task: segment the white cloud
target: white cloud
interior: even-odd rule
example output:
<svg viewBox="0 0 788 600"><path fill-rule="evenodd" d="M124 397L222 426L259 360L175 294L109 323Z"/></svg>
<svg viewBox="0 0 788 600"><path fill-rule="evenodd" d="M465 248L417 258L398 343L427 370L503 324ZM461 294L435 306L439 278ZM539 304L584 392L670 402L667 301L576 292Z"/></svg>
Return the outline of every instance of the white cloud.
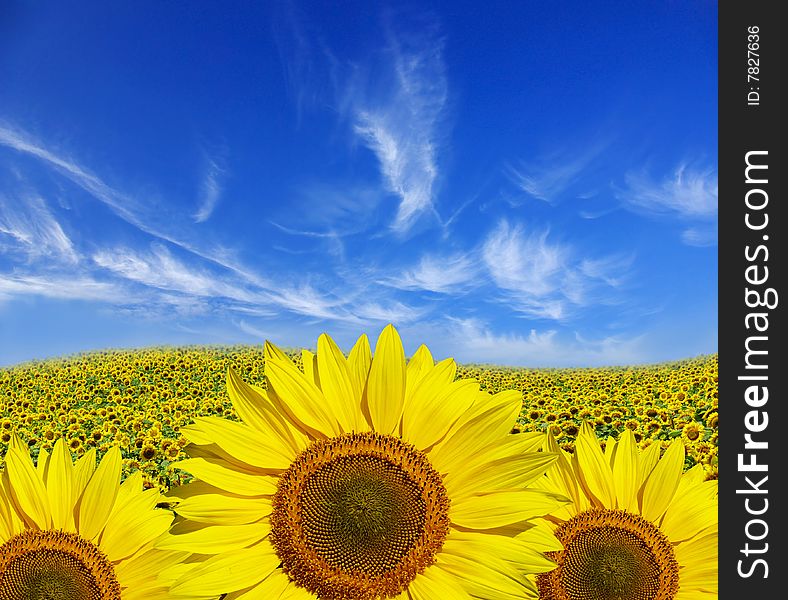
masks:
<svg viewBox="0 0 788 600"><path fill-rule="evenodd" d="M582 174L586 172L595 160L606 147L606 143L599 143L580 153L563 151L555 152L539 161L521 162L516 166L511 165L507 166L507 174L514 184L529 195L551 204L559 200L562 195L572 186L578 183Z"/></svg>
<svg viewBox="0 0 788 600"><path fill-rule="evenodd" d="M177 259L162 245L154 244L150 253L143 253L125 248L97 251L92 258L95 264L124 278L156 289L180 292L188 295L214 298L219 297L249 303L253 303L259 300L258 296L234 284L225 282L214 273L190 267Z"/></svg>
<svg viewBox="0 0 788 600"><path fill-rule="evenodd" d="M32 258L38 258L45 257L73 264L78 261L78 256L73 244L42 198L30 196L25 199L11 202L0 194L0 234L4 234L13 239L15 249L20 250Z"/></svg>
<svg viewBox="0 0 788 600"><path fill-rule="evenodd" d="M629 173L626 178L627 188L618 192L618 196L624 203L624 205L634 211L654 215L673 215L686 219L710 220L716 218L718 207L718 193L717 172L710 168L696 170L683 163L669 176L660 181L654 181L643 173Z"/></svg>
<svg viewBox="0 0 788 600"><path fill-rule="evenodd" d="M610 366L639 364L650 361L642 335L631 338L608 337L597 340L587 340L578 335L569 340L562 339L556 330L538 331L534 328L526 335L515 333L495 333L482 321L474 318L464 319L451 318L448 336L452 346L457 349L453 355L459 362L489 363L499 365L538 367L554 367Z"/></svg>
<svg viewBox="0 0 788 600"><path fill-rule="evenodd" d="M129 302L138 302L139 298L130 293L127 289L114 283L102 282L83 275L73 275L69 277L61 275L53 276L49 275L13 274L4 274L0 279L0 299L8 299L12 297L23 295L34 295L65 300L77 300L98 301L118 304Z"/></svg>
<svg viewBox="0 0 788 600"><path fill-rule="evenodd" d="M206 221L212 214L219 200L222 190L220 180L223 171L215 160L209 159L204 173L200 191L200 199L199 208L193 216L195 222L200 223Z"/></svg>
<svg viewBox="0 0 788 600"><path fill-rule="evenodd" d="M568 245L550 242L547 231L528 231L521 225L510 225L508 221L501 220L482 245L481 253L483 261L492 279L503 292L513 309L527 316L560 321L569 318L576 309L595 303L612 303L611 291L619 286L632 260L622 257L589 258L575 259L576 251Z"/></svg>
<svg viewBox="0 0 788 600"><path fill-rule="evenodd" d="M165 230L159 223L165 222L168 218L161 215L162 209L166 204L160 202L154 207L147 209L130 196L110 186L88 170L70 159L65 158L46 148L22 131L0 123L0 144L37 158L63 175L112 210L117 216L141 231L158 239L167 242L199 257L236 273L251 283L262 285L262 279L234 262L227 252L217 249L206 250ZM174 217L169 221L178 221Z"/></svg>
<svg viewBox="0 0 788 600"><path fill-rule="evenodd" d="M377 322L403 324L412 323L416 321L424 315L425 310L406 305L400 302L388 302L384 304L371 302L358 305L353 307L353 313L364 323Z"/></svg>
<svg viewBox="0 0 788 600"><path fill-rule="evenodd" d="M434 186L438 173L437 157L438 151L438 127L446 106L448 92L442 53L443 45L440 40L429 38L416 40L405 40L392 39L389 51L392 59L391 69L393 73L392 83L379 92L371 99L357 99L354 105L355 131L377 158L388 190L400 198L398 210L391 228L400 233L408 231L419 217L426 212L434 210L433 202Z"/></svg>
<svg viewBox="0 0 788 600"><path fill-rule="evenodd" d="M113 189L100 179L71 160L58 155L45 148L30 138L27 134L0 123L0 145L4 145L22 153L33 156L43 161L56 169L80 187L108 206L119 216L125 220L147 231L145 224L139 220L132 209L136 206L136 202Z"/></svg>
<svg viewBox="0 0 788 600"><path fill-rule="evenodd" d="M470 255L460 254L442 257L431 255L426 255L422 257L418 265L413 269L404 271L400 276L379 280L382 284L404 290L427 291L444 294L459 293L479 284L479 271L476 261Z"/></svg>
<svg viewBox="0 0 788 600"><path fill-rule="evenodd" d="M693 227L684 230L681 235L681 238L684 243L690 246L705 247L713 246L717 244L717 232L716 227Z"/></svg>

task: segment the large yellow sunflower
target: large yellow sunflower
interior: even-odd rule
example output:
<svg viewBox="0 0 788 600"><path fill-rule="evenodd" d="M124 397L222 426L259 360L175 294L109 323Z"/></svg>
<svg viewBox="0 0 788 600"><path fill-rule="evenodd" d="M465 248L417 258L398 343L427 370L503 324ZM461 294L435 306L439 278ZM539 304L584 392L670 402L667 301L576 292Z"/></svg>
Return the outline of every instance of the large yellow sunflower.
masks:
<svg viewBox="0 0 788 600"><path fill-rule="evenodd" d="M558 564L556 570L536 576L541 599L548 600L710 600L717 597L717 481L706 481L703 466L697 465L683 474L685 451L681 439L673 440L660 459L661 444L654 443L641 453L630 430L624 430L617 442L609 437L603 452L591 427L585 422L576 441L574 455L563 453L538 484L543 489L568 496L573 502L562 507L547 518L565 549L550 554ZM545 451L559 452L555 440L548 434L544 446Z"/></svg>
<svg viewBox="0 0 788 600"><path fill-rule="evenodd" d="M189 553L154 549L154 543L172 525L173 513L155 507L162 500L157 489L142 491L142 478L138 471L120 485L121 457L117 448L108 451L96 468L95 450L89 451L74 464L62 438L56 442L51 455L42 450L35 467L26 445L14 435L5 458L5 468L0 477L0 600L164 600L170 597L167 585L188 566ZM192 598L215 598L204 593Z"/></svg>
<svg viewBox="0 0 788 600"><path fill-rule="evenodd" d="M407 364L398 332L389 324L379 336L373 358L366 335L362 335L346 358L329 336L320 335L316 354L303 352L304 373L284 353L268 342L265 347L266 390L246 384L230 369L227 375L228 392L242 423L211 417L198 418L182 432L192 443L186 451L192 457L177 464L197 480L172 491L176 512L184 518L164 547L213 555L173 584L172 594L227 592L226 600L283 599L359 599L393 598L415 600L483 598L502 600L536 596L536 587L525 575L549 570L556 566L543 553L560 547L548 527L531 523L568 500L560 495L527 487L555 461L557 454L538 451L542 436L508 434L521 408L521 393L512 391L492 395L481 391L476 380L455 380L456 365L450 358L436 364L424 345Z"/></svg>

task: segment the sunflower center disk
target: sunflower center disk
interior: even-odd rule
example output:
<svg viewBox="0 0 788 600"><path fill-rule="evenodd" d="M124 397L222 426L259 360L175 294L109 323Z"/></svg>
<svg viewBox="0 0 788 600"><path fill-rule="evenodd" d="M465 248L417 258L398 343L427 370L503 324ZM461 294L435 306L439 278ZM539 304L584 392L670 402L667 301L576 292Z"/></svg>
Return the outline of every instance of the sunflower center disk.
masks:
<svg viewBox="0 0 788 600"><path fill-rule="evenodd" d="M564 551L552 553L559 566L551 572L540 575L537 580L541 598L552 600L672 600L678 591L678 567L672 545L664 534L654 525L638 515L618 510L590 510L577 515L556 529L555 534L565 547Z"/></svg>
<svg viewBox="0 0 788 600"><path fill-rule="evenodd" d="M322 599L362 599L394 597L406 588L416 575L433 562L435 553L440 550L449 528L448 501L441 477L432 467L424 454L395 437L368 432L341 436L315 442L301 454L281 477L273 503L271 538L285 571L294 581Z"/></svg>
<svg viewBox="0 0 788 600"><path fill-rule="evenodd" d="M58 531L27 530L7 541L0 548L0 600L121 600L120 587L111 564L97 546L75 534Z"/></svg>

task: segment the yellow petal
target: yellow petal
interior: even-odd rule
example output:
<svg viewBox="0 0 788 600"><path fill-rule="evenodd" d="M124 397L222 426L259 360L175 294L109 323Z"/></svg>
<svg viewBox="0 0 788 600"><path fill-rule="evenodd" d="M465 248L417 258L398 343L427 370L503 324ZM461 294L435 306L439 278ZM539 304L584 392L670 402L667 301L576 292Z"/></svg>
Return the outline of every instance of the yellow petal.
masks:
<svg viewBox="0 0 788 600"><path fill-rule="evenodd" d="M279 600L291 583L288 577L280 570L275 570L264 580L258 584L245 589L227 594L224 600Z"/></svg>
<svg viewBox="0 0 788 600"><path fill-rule="evenodd" d="M444 484L453 499L461 497L495 491L518 490L527 487L536 479L544 475L546 471L558 458L558 454L543 452L531 452L514 454L483 463L466 470L452 471L444 476Z"/></svg>
<svg viewBox="0 0 788 600"><path fill-rule="evenodd" d="M616 504L612 473L609 462L605 458L593 431L588 428L583 430L576 440L575 445L575 452L585 485L598 501L606 508L615 508Z"/></svg>
<svg viewBox="0 0 788 600"><path fill-rule="evenodd" d="M127 559L114 564L114 569L119 581L124 587L133 585L141 581L150 580L151 573L161 573L181 564L189 557L188 553L178 552L163 552L154 548L150 548ZM125 589L123 599L125 600Z"/></svg>
<svg viewBox="0 0 788 600"><path fill-rule="evenodd" d="M564 550L563 546L553 533L553 528L545 519L535 519L529 522L527 529L515 535L533 549L540 552L557 551Z"/></svg>
<svg viewBox="0 0 788 600"><path fill-rule="evenodd" d="M269 383L269 398L293 420L302 425L315 435L319 437L341 433L338 422L329 411L326 406L325 399L320 389L302 373L296 367L289 359L280 359L277 353L281 353L270 342L266 342L266 362L265 367L266 377Z"/></svg>
<svg viewBox="0 0 788 600"><path fill-rule="evenodd" d="M216 444L229 455L248 465L266 470L283 470L289 467L295 457L287 446L283 446L275 436L262 437L258 431L244 424L217 417L198 417L193 418L193 423L182 428L181 432L190 441L196 444Z"/></svg>
<svg viewBox="0 0 788 600"><path fill-rule="evenodd" d="M718 507L717 484L716 480L695 483L685 475L680 482L673 500L668 507L660 524L660 528L667 536L674 543L686 540L694 536L699 532L716 524L718 520Z"/></svg>
<svg viewBox="0 0 788 600"><path fill-rule="evenodd" d="M301 353L303 369L306 377L312 381L317 387L321 387L318 371L316 363L316 355L309 350L303 349Z"/></svg>
<svg viewBox="0 0 788 600"><path fill-rule="evenodd" d="M83 456L76 460L74 464L73 502L75 505L82 495L96 468L96 448L90 448Z"/></svg>
<svg viewBox="0 0 788 600"><path fill-rule="evenodd" d="M171 513L163 510L147 511L139 515L125 516L125 521L115 520L107 525L99 545L110 561L116 562L127 558L152 541L158 538L168 530L172 523L173 518Z"/></svg>
<svg viewBox="0 0 788 600"><path fill-rule="evenodd" d="M181 534L163 536L155 546L162 549L187 551L200 554L218 554L229 551L242 549L261 541L270 533L270 525L266 522L240 525L205 526L197 530Z"/></svg>
<svg viewBox="0 0 788 600"><path fill-rule="evenodd" d="M46 489L40 476L33 466L28 453L27 457L14 447L10 447L6 455L6 470L9 476L11 497L22 512L41 529L48 529L51 524L51 513Z"/></svg>
<svg viewBox="0 0 788 600"><path fill-rule="evenodd" d="M520 600L526 593L525 577L509 564L495 556L481 556L475 553L471 556L466 555L461 544L453 543L450 535L444 544L442 552L438 555L436 564L433 568L441 568L455 577L463 588L474 598L482 598L486 600Z"/></svg>
<svg viewBox="0 0 788 600"><path fill-rule="evenodd" d="M362 334L358 339L348 355L348 365L355 392L357 397L362 398L366 388L367 379L372 361L372 355L368 339L366 334Z"/></svg>
<svg viewBox="0 0 788 600"><path fill-rule="evenodd" d="M637 495L637 477L639 462L639 454L633 433L627 429L619 437L614 450L615 454L612 468L614 487L619 509L627 510L631 512L637 512L638 508Z"/></svg>
<svg viewBox="0 0 788 600"><path fill-rule="evenodd" d="M557 492L570 498L577 512L580 512L588 509L590 505L587 497L583 491L578 485L578 480L573 467L563 450L559 447L552 434L548 432L544 440L544 451L558 454L558 459L547 471L547 478L545 482L549 482L551 488L554 488Z"/></svg>
<svg viewBox="0 0 788 600"><path fill-rule="evenodd" d="M231 551L208 558L189 571L173 584L170 592L175 598L184 596L220 594L239 590L256 584L265 579L280 563L272 545L267 540L253 547Z"/></svg>
<svg viewBox="0 0 788 600"><path fill-rule="evenodd" d="M50 506L52 511L52 522L54 528L72 532L75 531L73 494L74 488L74 478L72 458L62 438L58 438L48 462L46 483Z"/></svg>
<svg viewBox="0 0 788 600"><path fill-rule="evenodd" d="M284 446L289 448L294 457L309 444L306 436L295 429L282 415L269 398L266 391L259 387L247 384L230 368L228 368L227 383L228 394L236 411L244 423L267 435L273 435Z"/></svg>
<svg viewBox="0 0 788 600"><path fill-rule="evenodd" d="M80 536L92 541L101 531L107 522L110 515L118 493L121 471L122 459L120 451L117 447L112 447L105 455L87 485L78 504L78 521L77 525Z"/></svg>
<svg viewBox="0 0 788 600"><path fill-rule="evenodd" d="M435 366L434 360L427 346L422 344L408 361L406 368L406 392L405 396L406 402L412 392L413 386L427 373Z"/></svg>
<svg viewBox="0 0 788 600"><path fill-rule="evenodd" d="M404 351L399 335L393 325L389 324L384 329L378 338L367 384L367 409L372 422L373 429L380 433L391 434L397 429L402 413L406 383L406 372Z"/></svg>
<svg viewBox="0 0 788 600"><path fill-rule="evenodd" d="M49 459L49 455L46 449L42 448L40 451L37 459L36 470L44 483L46 483L47 479L46 473L48 468Z"/></svg>
<svg viewBox="0 0 788 600"><path fill-rule="evenodd" d="M174 463L175 467L184 470L198 479L206 482L211 485L226 491L243 496L257 496L276 493L276 484L273 478L244 472L203 458L191 458Z"/></svg>
<svg viewBox="0 0 788 600"><path fill-rule="evenodd" d="M219 494L198 494L179 502L174 508L176 513L188 519L207 524L220 525L239 525L251 523L257 521L271 513L271 500L266 498L243 498Z"/></svg>
<svg viewBox="0 0 788 600"><path fill-rule="evenodd" d="M11 486L8 476L8 470L4 469L0 474L0 545L15 535L22 532L24 525L14 506L11 496L10 488Z"/></svg>
<svg viewBox="0 0 788 600"><path fill-rule="evenodd" d="M472 529L489 529L545 515L568 502L567 498L539 490L529 489L514 491L492 492L484 495L452 499L449 515L453 524Z"/></svg>
<svg viewBox="0 0 788 600"><path fill-rule="evenodd" d="M471 558L475 556L495 556L511 563L518 569L531 573L546 572L554 569L557 565L541 552L528 545L526 537L511 537L500 535L491 535L486 533L458 531L454 530L450 534L451 542L457 545L456 553L461 551L463 555ZM451 547L447 551L452 552Z"/></svg>
<svg viewBox="0 0 788 600"><path fill-rule="evenodd" d="M426 449L443 439L461 415L467 411L474 401L478 393L478 384L475 380L467 379L447 383L445 375L453 366L444 362L438 364L417 383L402 415L402 434L404 439L421 449Z"/></svg>
<svg viewBox="0 0 788 600"><path fill-rule="evenodd" d="M683 471L685 452L683 442L677 438L670 445L662 458L654 468L643 487L641 515L646 519L655 522L661 517L673 499Z"/></svg>
<svg viewBox="0 0 788 600"><path fill-rule="evenodd" d="M446 473L467 468L469 459L478 455L481 449L491 444L499 444L505 441L514 421L522 408L522 397L519 391L506 391L492 396L485 393L478 396L474 405L462 415L445 439L431 450L429 454L430 459L441 473Z"/></svg>
<svg viewBox="0 0 788 600"><path fill-rule="evenodd" d="M641 496L642 487L659 460L661 448L660 444L656 442L647 447L640 455L638 470L638 492Z"/></svg>
<svg viewBox="0 0 788 600"><path fill-rule="evenodd" d="M472 600L471 596L466 592L455 577L435 564L429 567L422 573L416 576L408 586L407 590L412 600L433 600L439 598L442 600Z"/></svg>
<svg viewBox="0 0 788 600"><path fill-rule="evenodd" d="M329 336L324 333L319 336L317 350L317 364L321 388L328 406L332 408L332 413L344 432L359 431L358 422L362 419L361 406L361 394L357 392L347 360L340 349Z"/></svg>

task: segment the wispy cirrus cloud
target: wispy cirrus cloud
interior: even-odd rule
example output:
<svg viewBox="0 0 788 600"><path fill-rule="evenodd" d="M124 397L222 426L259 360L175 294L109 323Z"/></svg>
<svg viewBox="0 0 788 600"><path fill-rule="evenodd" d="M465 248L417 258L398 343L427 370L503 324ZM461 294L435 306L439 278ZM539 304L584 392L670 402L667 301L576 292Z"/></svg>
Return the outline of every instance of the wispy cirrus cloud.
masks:
<svg viewBox="0 0 788 600"><path fill-rule="evenodd" d="M127 248L105 249L95 252L91 259L98 266L126 279L156 289L179 292L192 296L199 296L213 298L223 298L252 304L260 299L254 294L233 283L226 282L214 272L190 266L179 260L162 244L153 244L149 252L142 252Z"/></svg>
<svg viewBox="0 0 788 600"><path fill-rule="evenodd" d="M78 255L73 243L51 211L43 199L35 195L25 194L12 202L0 193L0 249L3 249L2 238L3 234L10 239L14 250L21 252L32 259L44 257L73 264L78 261Z"/></svg>
<svg viewBox="0 0 788 600"><path fill-rule="evenodd" d="M259 277L235 262L229 254L221 249L206 249L180 235L170 232L162 222L179 222L178 218L162 213L169 206L161 201L154 206L147 206L137 201L134 197L111 186L79 163L48 148L21 129L0 122L0 146L6 146L20 153L36 158L43 164L54 169L111 210L115 215L142 232L160 240L169 243L212 263L235 272L239 275L252 281L259 281Z"/></svg>
<svg viewBox="0 0 788 600"><path fill-rule="evenodd" d="M481 284L481 273L478 267L477 258L473 257L474 252L465 254L461 253L447 256L427 255L423 256L416 267L403 271L400 275L379 280L381 284L404 290L419 291L427 291L442 294L457 294Z"/></svg>
<svg viewBox="0 0 788 600"><path fill-rule="evenodd" d="M99 281L88 275L80 274L11 274L0 276L0 299L8 299L19 296L39 296L63 300L80 300L106 302L118 304L139 302L140 298L123 286L113 282Z"/></svg>
<svg viewBox="0 0 788 600"><path fill-rule="evenodd" d="M196 223L202 223L209 219L217 205L222 192L221 180L224 170L219 164L217 160L208 157L201 184L200 189L199 207L192 217Z"/></svg>
<svg viewBox="0 0 788 600"><path fill-rule="evenodd" d="M602 259L576 258L576 251L569 245L551 241L547 230L528 230L521 224L513 225L503 218L486 238L481 249L482 259L493 281L502 291L514 310L531 317L560 321L569 318L576 309L595 302L610 303L609 293L621 282L632 259L625 257L607 257Z"/></svg>
<svg viewBox="0 0 788 600"><path fill-rule="evenodd" d="M712 167L699 168L683 162L670 174L659 180L655 180L643 171L629 173L626 177L626 187L615 192L624 207L638 214L650 217L674 218L692 224L682 231L681 238L685 244L695 246L711 246L717 243L718 188L717 173Z"/></svg>
<svg viewBox="0 0 788 600"><path fill-rule="evenodd" d="M669 175L658 181L651 178L643 172L631 172L626 177L626 188L618 192L618 198L629 208L635 211L653 215L671 214L688 219L712 219L716 217L718 208L718 187L716 170L710 168L698 169L682 163Z"/></svg>
<svg viewBox="0 0 788 600"><path fill-rule="evenodd" d="M443 58L443 41L437 36L402 38L391 34L386 52L388 63L385 81L374 81L375 92L353 90L352 106L355 132L377 158L387 190L399 197L399 207L390 229L398 233L406 233L421 215L434 211L435 182L438 176L439 128L445 112L448 98L448 87Z"/></svg>
<svg viewBox="0 0 788 600"><path fill-rule="evenodd" d="M72 160L48 149L25 132L0 121L0 144L21 153L37 158L52 167L113 210L118 216L142 229L147 230L147 226L138 217L135 210L140 208L136 201L112 188L99 178Z"/></svg>
<svg viewBox="0 0 788 600"><path fill-rule="evenodd" d="M531 161L520 161L506 166L505 172L509 179L521 190L533 197L551 204L558 202L571 188L581 183L588 170L593 167L596 160L609 145L605 142L598 142L579 152L563 150L553 152L540 159ZM585 190L578 195L584 195Z"/></svg>

